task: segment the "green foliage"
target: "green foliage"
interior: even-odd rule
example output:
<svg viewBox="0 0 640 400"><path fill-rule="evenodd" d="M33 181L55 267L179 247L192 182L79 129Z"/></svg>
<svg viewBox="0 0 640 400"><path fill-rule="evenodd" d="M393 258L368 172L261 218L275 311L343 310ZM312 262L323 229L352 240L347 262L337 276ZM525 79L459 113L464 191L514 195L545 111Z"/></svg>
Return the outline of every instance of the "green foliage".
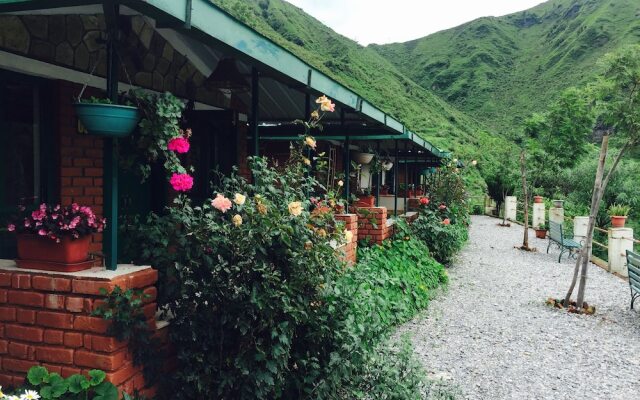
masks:
<svg viewBox="0 0 640 400"><path fill-rule="evenodd" d="M484 210L482 205L479 205L477 204L473 206L472 210L472 214L475 215L484 215Z"/></svg>
<svg viewBox="0 0 640 400"><path fill-rule="evenodd" d="M162 360L159 352L160 344L153 336L153 332L143 311L144 301L150 297L139 290L130 289L124 290L117 285L110 293L101 287L101 294L106 296L105 303L96 309L93 314L111 322L106 334L114 337L119 341L126 341L133 358L134 366L142 365L146 384L150 385L157 382L162 365Z"/></svg>
<svg viewBox="0 0 640 400"><path fill-rule="evenodd" d="M627 216L629 213L631 208L627 205L614 204L608 207L608 215L611 216Z"/></svg>
<svg viewBox="0 0 640 400"><path fill-rule="evenodd" d="M80 374L74 374L65 379L56 373L49 373L45 367L39 366L35 366L30 368L27 374L27 380L31 388L36 389L43 400L63 399L68 400L85 400L89 399L98 400L119 400L117 388L111 383L105 380L106 375L103 371L97 370L90 370L88 373L88 378Z"/></svg>
<svg viewBox="0 0 640 400"><path fill-rule="evenodd" d="M425 243L433 257L440 262L446 264L450 263L456 253L460 251L468 239L468 229L465 222L445 224L443 222L442 214L436 211L430 212L421 212L421 215L412 223L411 227L414 235Z"/></svg>

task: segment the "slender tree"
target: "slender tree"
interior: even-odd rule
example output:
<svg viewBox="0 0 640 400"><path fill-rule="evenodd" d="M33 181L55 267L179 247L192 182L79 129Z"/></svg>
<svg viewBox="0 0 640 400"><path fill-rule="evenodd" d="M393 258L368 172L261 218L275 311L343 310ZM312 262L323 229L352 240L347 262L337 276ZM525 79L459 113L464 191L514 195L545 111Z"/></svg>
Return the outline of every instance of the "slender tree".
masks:
<svg viewBox="0 0 640 400"><path fill-rule="evenodd" d="M596 84L591 87L600 121L609 128L603 138L592 198L586 242L577 259L571 284L565 298L565 306L569 303L579 275L579 286L576 302L579 309L583 309L586 286L589 258L593 243L593 235L596 217L604 193L608 184L620 161L628 151L636 146L640 140L640 45L635 45L616 53L607 55L604 60L604 69ZM606 160L609 148L609 137L614 134L623 143L610 168L605 173L606 165Z"/></svg>

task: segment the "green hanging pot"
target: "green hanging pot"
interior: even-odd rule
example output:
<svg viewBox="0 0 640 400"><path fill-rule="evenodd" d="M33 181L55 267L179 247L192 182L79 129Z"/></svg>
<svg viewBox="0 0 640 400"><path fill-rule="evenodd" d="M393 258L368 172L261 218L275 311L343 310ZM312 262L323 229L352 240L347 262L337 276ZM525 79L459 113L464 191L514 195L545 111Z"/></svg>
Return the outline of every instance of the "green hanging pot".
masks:
<svg viewBox="0 0 640 400"><path fill-rule="evenodd" d="M98 103L74 103L77 116L90 134L108 137L118 138L125 137L131 134L137 125L140 119L140 114L138 108L130 106Z"/></svg>

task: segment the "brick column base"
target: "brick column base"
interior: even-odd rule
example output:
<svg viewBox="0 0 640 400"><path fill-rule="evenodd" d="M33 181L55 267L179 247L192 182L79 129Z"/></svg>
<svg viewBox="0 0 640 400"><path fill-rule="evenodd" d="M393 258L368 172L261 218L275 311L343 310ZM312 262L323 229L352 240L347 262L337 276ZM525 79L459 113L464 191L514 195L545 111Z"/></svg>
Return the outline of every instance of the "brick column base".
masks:
<svg viewBox="0 0 640 400"><path fill-rule="evenodd" d="M393 226L387 226L387 207L358 207L358 222L359 227L358 232L358 239L369 241L376 244L380 244L385 240L393 235Z"/></svg>
<svg viewBox="0 0 640 400"><path fill-rule="evenodd" d="M152 396L153 388L146 389L141 367L134 367L126 342L119 342L105 334L109 324L100 317L91 316L91 312L104 303L100 288L110 291L117 286L126 289L141 289L150 296L146 301L144 312L150 324L155 328L157 271L149 267L121 266L117 271L109 271L99 268L73 273L49 273L44 271L22 270L11 266L0 266L0 369L0 385L17 387L23 384L27 372L33 365L43 365L51 372L59 373L64 377L78 373L86 374L90 369L101 369L107 373L107 379L130 394L137 390Z"/></svg>
<svg viewBox="0 0 640 400"><path fill-rule="evenodd" d="M353 235L352 240L348 243L338 248L338 251L342 252L342 256L345 261L351 265L355 264L357 261L357 252L358 230L358 216L355 214L339 214L334 217L338 221L344 222L346 230L351 231Z"/></svg>

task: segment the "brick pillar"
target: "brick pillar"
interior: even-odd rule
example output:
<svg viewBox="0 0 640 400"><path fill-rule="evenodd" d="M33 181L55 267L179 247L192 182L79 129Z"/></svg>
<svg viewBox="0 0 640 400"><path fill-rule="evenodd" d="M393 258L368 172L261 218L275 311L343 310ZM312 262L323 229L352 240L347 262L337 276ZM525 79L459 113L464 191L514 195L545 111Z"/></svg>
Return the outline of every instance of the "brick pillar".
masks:
<svg viewBox="0 0 640 400"><path fill-rule="evenodd" d="M393 227L387 225L387 214L388 212L386 207L358 207L358 220L359 224L358 237L359 240L370 240L377 244L381 244L385 240L393 235Z"/></svg>
<svg viewBox="0 0 640 400"><path fill-rule="evenodd" d="M334 217L338 221L344 222L345 226L345 229L352 232L352 241L337 249L343 253L344 260L351 264L355 264L357 260L357 242L359 238L358 235L359 230L358 225L358 215L354 214L339 214Z"/></svg>
<svg viewBox="0 0 640 400"><path fill-rule="evenodd" d="M49 273L41 271L23 270L10 266L0 268L0 369L0 386L21 386L29 368L35 365L43 365L51 372L56 372L65 377L78 373L86 374L90 369L101 369L107 373L107 379L130 394L136 389L144 390L144 380L141 367L134 367L126 344L106 335L108 323L100 317L91 316L91 312L103 302L99 292L100 288L111 290L115 287L141 289L151 296L144 307L144 312L150 323L155 327L157 270L147 267L122 266L116 271L106 271L98 268L74 273ZM146 389L146 393L153 394L152 389Z"/></svg>

